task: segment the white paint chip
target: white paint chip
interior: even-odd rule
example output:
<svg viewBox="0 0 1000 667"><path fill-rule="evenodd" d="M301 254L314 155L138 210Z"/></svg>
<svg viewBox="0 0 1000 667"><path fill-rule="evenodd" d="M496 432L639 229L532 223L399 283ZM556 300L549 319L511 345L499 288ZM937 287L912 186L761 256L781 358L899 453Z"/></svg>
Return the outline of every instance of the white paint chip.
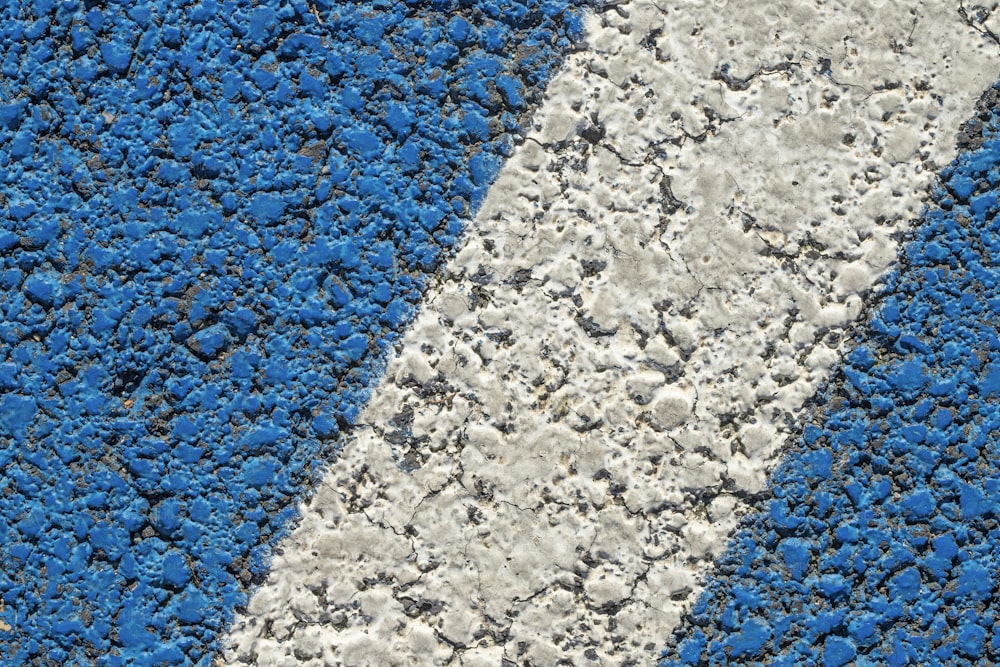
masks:
<svg viewBox="0 0 1000 667"><path fill-rule="evenodd" d="M429 296L351 438L274 562L271 575L233 627L226 662L258 665L647 664L699 590L699 580L722 549L749 495L759 493L785 439L799 432L801 406L828 377L847 329L862 311L863 299L893 262L897 235L919 211L930 179L953 155L955 133L979 95L997 76L998 46L964 23L957 4L946 2L634 2L610 8L590 21L587 50L574 55L552 85L530 136L502 171L459 252Z"/></svg>

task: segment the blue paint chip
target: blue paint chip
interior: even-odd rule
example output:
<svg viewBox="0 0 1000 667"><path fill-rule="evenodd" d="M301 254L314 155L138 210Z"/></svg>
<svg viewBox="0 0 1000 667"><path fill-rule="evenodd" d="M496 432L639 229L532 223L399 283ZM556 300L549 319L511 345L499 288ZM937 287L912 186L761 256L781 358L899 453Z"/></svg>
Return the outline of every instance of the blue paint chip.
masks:
<svg viewBox="0 0 1000 667"><path fill-rule="evenodd" d="M857 655L856 649L852 642L847 638L833 636L827 638L824 644L822 663L823 667L841 667L852 661Z"/></svg>
<svg viewBox="0 0 1000 667"><path fill-rule="evenodd" d="M1000 364L994 363L987 367L979 386L981 392L986 395L991 395L1000 392Z"/></svg>
<svg viewBox="0 0 1000 667"><path fill-rule="evenodd" d="M893 376L891 381L894 386L902 390L913 390L921 388L928 381L922 366L919 362L906 362L900 366L899 370Z"/></svg>
<svg viewBox="0 0 1000 667"><path fill-rule="evenodd" d="M989 570L980 563L975 561L969 561L958 566L958 580L955 596L964 597L974 601L983 601L991 598L994 587L994 578Z"/></svg>
<svg viewBox="0 0 1000 667"><path fill-rule="evenodd" d="M849 585L843 575L837 574L827 574L819 578L818 588L822 595L828 599L835 600L845 595L849 594Z"/></svg>
<svg viewBox="0 0 1000 667"><path fill-rule="evenodd" d="M976 190L976 183L973 179L961 174L956 174L946 183L958 199L965 200Z"/></svg>
<svg viewBox="0 0 1000 667"><path fill-rule="evenodd" d="M980 216L996 206L997 202L997 195L993 193L988 193L971 199L970 208L974 215Z"/></svg>
<svg viewBox="0 0 1000 667"><path fill-rule="evenodd" d="M785 566L789 572L791 577L797 580L802 580L810 564L811 558L810 544L803 540L796 538L791 538L782 541L778 548L778 552L783 560Z"/></svg>
<svg viewBox="0 0 1000 667"><path fill-rule="evenodd" d="M487 156L482 154L473 157L470 163L470 169L472 176L473 183L478 187L485 187L491 183L499 168L499 160L495 157Z"/></svg>
<svg viewBox="0 0 1000 667"><path fill-rule="evenodd" d="M187 584L191 576L190 570L183 555L177 552L171 551L164 556L162 567L162 573L163 579L167 585L176 588L181 588Z"/></svg>
<svg viewBox="0 0 1000 667"><path fill-rule="evenodd" d="M0 432L20 443L25 439L29 427L34 421L38 407L36 400L29 396L14 394L8 394L0 399Z"/></svg>
<svg viewBox="0 0 1000 667"><path fill-rule="evenodd" d="M128 70L131 60L132 51L127 45L116 42L109 42L101 45L100 50L101 56L104 63L112 73L119 74L125 73Z"/></svg>
<svg viewBox="0 0 1000 667"><path fill-rule="evenodd" d="M981 658L984 652L987 635L986 629L979 625L975 624L964 625L958 635L957 642L957 649L960 654L966 658L975 659Z"/></svg>
<svg viewBox="0 0 1000 667"><path fill-rule="evenodd" d="M183 623L190 624L196 624L202 622L204 617L203 611L208 605L208 599L199 591L195 590L187 593L182 596L178 606L177 618Z"/></svg>
<svg viewBox="0 0 1000 667"><path fill-rule="evenodd" d="M0 126L9 130L16 129L19 125L27 105L26 100L19 100L17 101L0 104Z"/></svg>
<svg viewBox="0 0 1000 667"><path fill-rule="evenodd" d="M214 358L230 344L230 336L227 328L221 324L217 324L197 332L188 338L188 347L198 355L204 358Z"/></svg>
<svg viewBox="0 0 1000 667"><path fill-rule="evenodd" d="M286 206L281 197L273 193L262 193L254 196L249 205L249 213L259 222L263 224L271 224L281 219L284 214Z"/></svg>
<svg viewBox="0 0 1000 667"><path fill-rule="evenodd" d="M118 639L124 649L145 649L153 646L156 640L156 636L146 628L146 616L143 612L132 610L121 612L118 622Z"/></svg>
<svg viewBox="0 0 1000 667"><path fill-rule="evenodd" d="M731 637L728 643L732 656L738 658L751 657L757 655L766 643L770 640L772 632L771 627L765 622L755 619L750 619L740 627L739 631Z"/></svg>
<svg viewBox="0 0 1000 667"><path fill-rule="evenodd" d="M920 594L921 586L921 579L919 571L912 567L905 569L891 579L889 586L890 593L893 599L900 599L905 602L910 603L914 602Z"/></svg>
<svg viewBox="0 0 1000 667"><path fill-rule="evenodd" d="M827 450L820 450L809 453L805 458L806 467L803 473L811 478L824 480L829 479L831 472L831 466L833 462L833 455Z"/></svg>
<svg viewBox="0 0 1000 667"><path fill-rule="evenodd" d="M901 506L908 519L915 520L923 520L930 516L935 510L935 504L934 497L928 490L921 490L906 496L901 503Z"/></svg>
<svg viewBox="0 0 1000 667"><path fill-rule="evenodd" d="M256 453L264 450L288 436L288 433L286 429L270 424L266 423L248 432L242 439L242 446L246 451Z"/></svg>
<svg viewBox="0 0 1000 667"><path fill-rule="evenodd" d="M496 78L496 86L505 104L509 107L516 110L522 109L525 104L522 85L515 78L505 75Z"/></svg>

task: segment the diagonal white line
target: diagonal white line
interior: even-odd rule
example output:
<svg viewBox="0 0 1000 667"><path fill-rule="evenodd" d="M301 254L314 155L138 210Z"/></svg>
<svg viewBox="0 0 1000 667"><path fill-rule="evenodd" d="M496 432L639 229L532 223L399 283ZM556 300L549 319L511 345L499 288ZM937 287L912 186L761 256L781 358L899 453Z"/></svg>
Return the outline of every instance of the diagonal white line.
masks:
<svg viewBox="0 0 1000 667"><path fill-rule="evenodd" d="M530 136L502 171L458 253L432 291L351 438L274 562L272 574L232 630L228 661L266 665L396 664L636 664L648 662L699 589L698 583L789 436L799 433L803 404L829 375L849 327L896 254L895 239L917 213L933 173L953 156L955 132L977 95L997 77L997 45L963 22L955 2L637 2L610 7L590 21L587 51L575 55L553 83Z"/></svg>

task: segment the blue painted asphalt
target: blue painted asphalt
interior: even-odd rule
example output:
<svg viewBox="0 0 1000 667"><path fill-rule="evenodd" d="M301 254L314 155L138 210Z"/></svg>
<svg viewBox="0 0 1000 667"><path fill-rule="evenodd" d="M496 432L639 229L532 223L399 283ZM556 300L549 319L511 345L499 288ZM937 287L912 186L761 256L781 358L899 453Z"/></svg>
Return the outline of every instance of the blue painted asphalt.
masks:
<svg viewBox="0 0 1000 667"><path fill-rule="evenodd" d="M104 3L38 0L0 7L0 464L0 611L1 664L207 664L231 615L265 574L269 549L287 528L295 507L357 413L395 340L512 145L512 137L581 25L571 2L304 2ZM943 182L884 298L832 386L818 398L817 418L773 478L773 498L760 501L667 650L664 664L983 664L1000 659L997 616L1000 390L997 202L1000 195L1000 121L992 103L982 108L984 145L972 145L942 177Z"/></svg>
<svg viewBox="0 0 1000 667"><path fill-rule="evenodd" d="M873 666L994 664L1000 657L999 610L996 599L1000 561L1000 217L1000 114L995 103L1000 84L982 99L976 116L963 130L964 151L942 175L931 206L922 218L896 272L836 378L817 400L816 418L772 478L770 498L759 502L707 582L707 589L671 640L662 665L768 664L773 665Z"/></svg>
<svg viewBox="0 0 1000 667"><path fill-rule="evenodd" d="M580 17L569 0L389 2L334 3L329 0L195 3L34 0L0 7L0 435L0 620L12 630L0 633L1 664L207 664L234 610L265 574L269 549L287 528L295 507L353 419L428 281L455 242L560 58L581 31Z"/></svg>

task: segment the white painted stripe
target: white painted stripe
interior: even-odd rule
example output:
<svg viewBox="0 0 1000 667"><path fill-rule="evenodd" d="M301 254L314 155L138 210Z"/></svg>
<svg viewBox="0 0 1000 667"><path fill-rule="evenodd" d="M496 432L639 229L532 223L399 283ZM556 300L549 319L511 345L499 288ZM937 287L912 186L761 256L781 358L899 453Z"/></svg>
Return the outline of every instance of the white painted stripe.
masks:
<svg viewBox="0 0 1000 667"><path fill-rule="evenodd" d="M553 84L532 134L502 171L459 253L432 292L351 438L274 562L271 577L234 625L227 661L265 665L456 664L636 664L648 662L698 591L698 580L725 543L748 494L760 491L786 437L796 433L803 403L829 375L846 330L862 311L863 299L895 257L895 236L919 210L930 178L953 155L955 131L981 90L997 78L997 46L963 23L956 4L940 2L704 2L636 2L609 9L590 22L588 51L575 55Z"/></svg>

